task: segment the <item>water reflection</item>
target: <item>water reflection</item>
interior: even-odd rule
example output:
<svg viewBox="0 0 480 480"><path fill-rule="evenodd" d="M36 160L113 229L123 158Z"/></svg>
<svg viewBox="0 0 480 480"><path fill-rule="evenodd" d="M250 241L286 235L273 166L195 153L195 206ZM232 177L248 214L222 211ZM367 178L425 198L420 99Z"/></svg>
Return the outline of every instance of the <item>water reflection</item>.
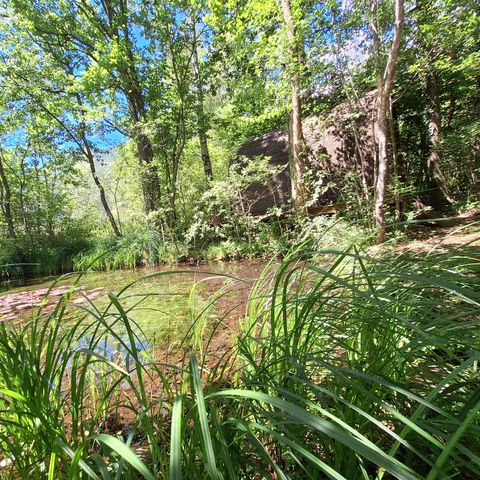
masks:
<svg viewBox="0 0 480 480"><path fill-rule="evenodd" d="M108 294L113 293L119 296L122 308L136 327L136 333L144 346L157 345L169 348L179 347L182 338L190 331L195 316L207 308L206 314L213 318L216 314L214 307L207 309L209 297L227 282L232 282L232 278L251 280L255 279L264 266L259 261L246 261L244 262L221 262L195 267L170 267L90 273L80 276L72 274L56 280L56 284L52 287L52 278L40 279L36 282L29 281L23 286L11 285L9 290L0 294L0 321L8 321L21 322L32 318L39 309L46 314L53 312L58 303L67 297L69 302L66 315L62 316L62 321L67 323L84 315L88 322L106 313L114 316L120 314L112 305ZM121 337L126 333L123 321L116 321L114 327L115 333ZM119 345L105 344L105 354L111 356ZM197 285L193 296L192 285ZM88 344L88 339L82 340Z"/></svg>

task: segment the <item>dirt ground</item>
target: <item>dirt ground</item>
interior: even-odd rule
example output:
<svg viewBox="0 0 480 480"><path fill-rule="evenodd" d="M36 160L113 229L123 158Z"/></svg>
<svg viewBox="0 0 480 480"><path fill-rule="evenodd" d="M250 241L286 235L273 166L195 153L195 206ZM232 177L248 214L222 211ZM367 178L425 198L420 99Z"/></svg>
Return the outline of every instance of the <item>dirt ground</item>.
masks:
<svg viewBox="0 0 480 480"><path fill-rule="evenodd" d="M439 227L426 232L419 232L408 242L398 246L398 251L421 252L446 251L457 248L480 247L480 222L451 227Z"/></svg>
<svg viewBox="0 0 480 480"><path fill-rule="evenodd" d="M398 242L394 243L386 241L386 244L373 246L368 250L375 256L380 255L386 251L387 253L398 252L399 254L408 252L415 253L444 252L457 249L480 247L480 211L476 210L451 218L414 224L408 228L404 239Z"/></svg>

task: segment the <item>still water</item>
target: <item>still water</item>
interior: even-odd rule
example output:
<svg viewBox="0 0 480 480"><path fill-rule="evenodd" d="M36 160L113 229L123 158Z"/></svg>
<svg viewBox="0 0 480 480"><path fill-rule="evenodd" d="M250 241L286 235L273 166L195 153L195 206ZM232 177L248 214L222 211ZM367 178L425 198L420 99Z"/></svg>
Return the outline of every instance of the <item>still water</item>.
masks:
<svg viewBox="0 0 480 480"><path fill-rule="evenodd" d="M45 316L52 313L63 297L70 296L66 314L61 320L65 322L74 321L82 316L91 320L108 310L118 312L111 304L110 294L116 295L129 318L138 325L138 330L148 343L162 346L175 344L187 334L195 318L202 314L210 322L220 321L235 325L243 314L245 301L252 284L263 269L263 264L258 261L217 262L199 266L164 266L155 268L88 273L81 276L70 274L62 277L37 279L7 284L0 292L0 322L22 323L34 318L40 309ZM224 294L212 304L212 296L223 288Z"/></svg>

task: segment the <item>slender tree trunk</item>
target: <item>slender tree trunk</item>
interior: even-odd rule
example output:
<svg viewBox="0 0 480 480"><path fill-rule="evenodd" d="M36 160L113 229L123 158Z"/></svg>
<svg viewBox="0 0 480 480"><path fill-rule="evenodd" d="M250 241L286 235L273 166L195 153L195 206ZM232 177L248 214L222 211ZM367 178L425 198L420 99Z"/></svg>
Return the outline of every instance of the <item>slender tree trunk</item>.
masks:
<svg viewBox="0 0 480 480"><path fill-rule="evenodd" d="M87 156L88 161L91 173L95 184L99 192L100 199L104 210L106 214L114 233L117 237L121 237L122 234L117 224L113 214L108 204L108 203L103 185L98 177L94 158L93 153L89 148L86 156Z"/></svg>
<svg viewBox="0 0 480 480"><path fill-rule="evenodd" d="M298 213L305 213L305 186L304 182L305 160L305 148L302 124L302 109L300 93L301 77L299 70L301 63L296 28L292 14L290 0L281 0L283 15L287 31L287 37L293 52L290 78L291 88L292 92L291 97L291 110L289 122L290 166L292 190L291 190L293 209Z"/></svg>
<svg viewBox="0 0 480 480"><path fill-rule="evenodd" d="M440 166L441 156L440 152L441 130L441 107L439 93L439 81L437 72L433 71L429 74L428 85L430 104L428 115L429 138L430 150L427 161L427 170L429 178L428 181L430 189L430 199L433 207L440 208L454 203L446 185L446 180Z"/></svg>
<svg viewBox="0 0 480 480"><path fill-rule="evenodd" d="M379 33L377 12L378 8L378 0L371 0L371 30L374 47L374 52L377 74L377 116L375 128L375 134L378 152L378 166L375 190L375 205L374 214L376 225L378 229L378 243L385 242L386 231L385 224L385 210L386 192L388 180L388 114L397 60L400 47L401 35L404 23L404 0L395 0L395 20L394 35L384 70L382 66L382 51Z"/></svg>
<svg viewBox="0 0 480 480"><path fill-rule="evenodd" d="M19 193L19 202L20 208L22 215L23 226L28 237L30 242L33 243L33 238L31 233L29 224L26 211L24 200L24 184L22 183L20 184Z"/></svg>
<svg viewBox="0 0 480 480"><path fill-rule="evenodd" d="M113 215L107 200L104 187L97 174L94 154L90 143L87 137L85 121L83 119L83 102L80 95L76 93L76 99L82 114L82 119L80 122L79 135L81 142L82 151L88 162L94 182L99 192L100 200L105 213L116 236L121 237L122 235L120 230Z"/></svg>
<svg viewBox="0 0 480 480"><path fill-rule="evenodd" d="M451 91L450 97L448 113L446 122L445 126L445 130L449 130L451 128L457 104L456 105L456 100L455 93Z"/></svg>
<svg viewBox="0 0 480 480"><path fill-rule="evenodd" d="M11 207L11 192L10 185L6 176L4 168L3 159L3 150L0 154L0 180L3 187L4 192L3 199L3 210L5 218L7 225L8 234L11 239L17 239Z"/></svg>
<svg viewBox="0 0 480 480"><path fill-rule="evenodd" d="M33 236L31 230L30 223L28 219L26 206L25 205L24 195L24 191L26 183L25 176L25 165L23 160L21 163L21 168L22 174L20 179L19 177L19 201L20 209L22 214L23 226L31 244L33 244Z"/></svg>
<svg viewBox="0 0 480 480"><path fill-rule="evenodd" d="M388 99L382 94L377 100L377 114L376 129L375 133L378 152L378 166L375 193L375 219L378 230L378 242L381 243L385 241L385 207L386 191L388 180L388 123L387 118L388 106Z"/></svg>
<svg viewBox="0 0 480 480"><path fill-rule="evenodd" d="M196 29L196 19L194 13L191 13L192 57L192 64L195 88L196 102L197 128L203 165L206 178L211 182L213 179L213 171L208 146L207 131L208 129L205 115L204 106L203 83L200 70L200 64L198 56L198 39Z"/></svg>
<svg viewBox="0 0 480 480"><path fill-rule="evenodd" d="M475 166L480 164L480 134L477 134L474 141L474 161L472 167L470 167L471 176L473 184L472 187L473 192L478 193L478 178L474 168Z"/></svg>

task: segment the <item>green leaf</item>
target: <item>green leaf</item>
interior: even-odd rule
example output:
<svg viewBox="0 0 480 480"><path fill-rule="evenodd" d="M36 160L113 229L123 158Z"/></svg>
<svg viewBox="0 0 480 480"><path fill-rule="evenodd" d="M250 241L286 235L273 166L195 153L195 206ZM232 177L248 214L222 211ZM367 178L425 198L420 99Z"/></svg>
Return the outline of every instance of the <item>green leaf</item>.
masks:
<svg viewBox="0 0 480 480"><path fill-rule="evenodd" d="M216 463L214 450L210 432L209 423L205 402L202 389L198 366L195 355L192 354L190 361L190 369L193 381L193 384L196 397L196 401L204 444L206 456L207 464L206 463L207 470L212 479L218 480L222 480L223 476L217 468Z"/></svg>
<svg viewBox="0 0 480 480"><path fill-rule="evenodd" d="M128 463L136 470L147 480L156 480L154 475L150 471L136 453L131 450L127 445L118 439L110 435L104 434L100 434L92 438L95 440L107 446L116 452Z"/></svg>
<svg viewBox="0 0 480 480"><path fill-rule="evenodd" d="M419 477L409 468L377 447L365 437L361 440L350 435L330 422L314 415L298 406L275 397L262 393L249 390L230 389L212 394L210 398L225 396L235 398L247 398L258 401L279 409L286 413L290 418L299 424L307 426L324 434L338 441L344 445L400 479L405 480L418 480Z"/></svg>
<svg viewBox="0 0 480 480"><path fill-rule="evenodd" d="M172 411L171 434L170 457L170 480L181 480L182 453L181 448L182 436L181 438L182 426L182 421L183 411L182 413L183 400L183 396L176 396L174 399L173 411Z"/></svg>

